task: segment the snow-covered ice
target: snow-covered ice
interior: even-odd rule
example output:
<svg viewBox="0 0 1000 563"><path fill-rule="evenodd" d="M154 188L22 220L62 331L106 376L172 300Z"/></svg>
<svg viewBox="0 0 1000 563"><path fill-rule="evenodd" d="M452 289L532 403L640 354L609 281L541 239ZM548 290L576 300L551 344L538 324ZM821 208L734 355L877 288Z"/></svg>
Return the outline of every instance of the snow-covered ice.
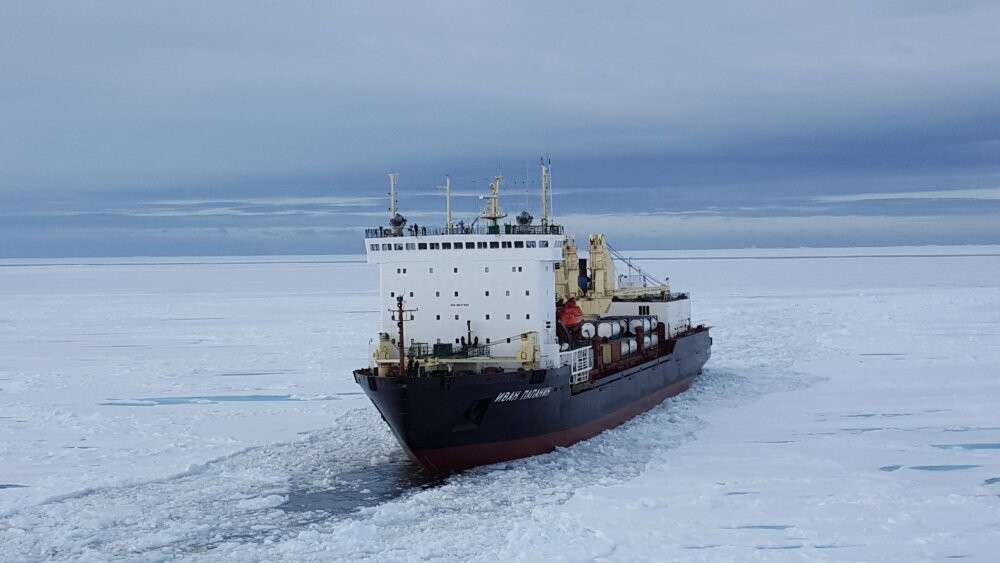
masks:
<svg viewBox="0 0 1000 563"><path fill-rule="evenodd" d="M692 291L695 318L713 325L715 348L706 373L692 389L618 429L552 454L441 478L424 474L407 463L384 424L354 384L349 371L365 364L376 323L376 272L357 257L0 261L0 560L133 561L194 560L280 561L337 560L715 561L782 560L884 561L994 560L1000 534L1000 246L952 247L636 252L644 269L670 277L674 288Z"/></svg>

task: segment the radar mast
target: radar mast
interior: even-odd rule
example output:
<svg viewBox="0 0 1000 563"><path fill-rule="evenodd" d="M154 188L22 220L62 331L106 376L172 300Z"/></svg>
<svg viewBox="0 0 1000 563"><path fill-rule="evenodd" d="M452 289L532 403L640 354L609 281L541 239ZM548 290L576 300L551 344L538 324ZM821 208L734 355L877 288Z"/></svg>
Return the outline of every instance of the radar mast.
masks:
<svg viewBox="0 0 1000 563"><path fill-rule="evenodd" d="M499 203L499 194L503 176L497 175L494 182L490 184L490 195L483 197L489 201L480 218L490 221L492 227L497 227L499 220L508 216L501 211Z"/></svg>

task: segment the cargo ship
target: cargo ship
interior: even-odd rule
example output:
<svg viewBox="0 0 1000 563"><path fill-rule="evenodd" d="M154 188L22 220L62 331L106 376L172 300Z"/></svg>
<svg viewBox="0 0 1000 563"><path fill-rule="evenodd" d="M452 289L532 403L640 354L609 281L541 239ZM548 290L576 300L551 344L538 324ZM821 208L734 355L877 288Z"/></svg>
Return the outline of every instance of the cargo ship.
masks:
<svg viewBox="0 0 1000 563"><path fill-rule="evenodd" d="M499 202L503 176L495 176L482 213L470 223L452 223L450 179L445 181L446 219L444 226L411 225L397 209L397 173L389 174L390 203L388 224L365 231L367 262L378 265L381 332L372 341L369 367L354 370L354 377L393 432L404 451L416 463L433 472L449 472L541 454L585 440L624 422L689 388L710 357L712 341L707 325L692 323L689 294L671 291L668 280L657 280L609 246L602 234L589 235L585 257L572 237L549 217L551 165L541 162L541 216L538 224L526 210L507 223ZM616 275L616 259L626 271Z"/></svg>

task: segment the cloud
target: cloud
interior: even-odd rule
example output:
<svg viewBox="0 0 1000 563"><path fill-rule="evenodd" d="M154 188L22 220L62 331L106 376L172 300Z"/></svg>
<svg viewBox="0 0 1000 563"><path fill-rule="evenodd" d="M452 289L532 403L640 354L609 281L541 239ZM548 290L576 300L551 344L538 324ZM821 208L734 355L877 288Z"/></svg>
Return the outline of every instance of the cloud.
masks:
<svg viewBox="0 0 1000 563"><path fill-rule="evenodd" d="M1000 188L979 188L975 189L935 190L904 192L882 193L877 192L845 195L838 195L820 196L813 199L818 202L831 203L845 203L869 201L906 200L966 199L973 200L1000 200Z"/></svg>
<svg viewBox="0 0 1000 563"><path fill-rule="evenodd" d="M309 1L283 4L220 2L155 4L113 1L50 6L36 2L12 3L0 21L0 223L0 253L72 252L76 229L96 229L85 252L130 252L143 246L115 240L110 232L187 233L155 240L159 252L192 253L208 247L197 240L215 226L249 241L224 248L253 252L254 229L356 227L385 216L388 169L402 171L400 205L406 217L422 222L444 215L440 185L446 172L454 179L456 214L468 219L482 206L476 199L499 169L511 180L504 207L510 213L535 205L538 156L554 157L555 213L598 222L629 221L627 211L638 209L681 221L697 245L741 246L744 241L845 240L853 226L869 240L958 240L955 229L927 201L965 218L983 216L997 198L992 188L943 192L949 186L1000 186L1000 72L1000 9L996 2L919 3L905 2L770 3L583 2L567 5L519 1L477 5L454 1L396 4ZM685 233L661 230L656 220L637 219L632 245L683 244ZM279 237L293 253L304 236ZM331 238L325 244L353 248L348 238ZM965 242L983 239L980 230L969 230Z"/></svg>
<svg viewBox="0 0 1000 563"><path fill-rule="evenodd" d="M873 152L945 154L996 140L1000 75L982 71L1000 64L1000 8L993 2L929 5L840 2L834 5L782 1L765 9L736 2L707 5L638 2L626 8L593 1L566 7L517 1L473 8L462 2L432 2L416 5L310 2L282 5L229 3L158 5L112 2L49 8L33 2L11 6L0 25L0 60L7 76L0 96L2 189L114 189L257 175L340 174L418 166L429 161L503 158L543 151L581 158L636 154L675 159L777 159L790 154L846 165Z"/></svg>

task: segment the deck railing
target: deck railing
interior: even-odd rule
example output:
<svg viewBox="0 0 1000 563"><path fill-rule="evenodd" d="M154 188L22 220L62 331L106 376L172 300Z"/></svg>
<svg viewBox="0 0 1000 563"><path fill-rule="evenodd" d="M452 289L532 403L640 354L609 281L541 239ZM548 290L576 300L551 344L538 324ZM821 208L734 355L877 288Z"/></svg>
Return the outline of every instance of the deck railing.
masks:
<svg viewBox="0 0 1000 563"><path fill-rule="evenodd" d="M591 347L584 347L571 350L560 353L560 366L570 366L571 370L571 383L575 384L583 382L589 378L590 372L593 367L593 351Z"/></svg>
<svg viewBox="0 0 1000 563"><path fill-rule="evenodd" d="M410 225L397 230L387 227L369 228L365 230L365 238L387 238L469 234L482 235L497 235L501 234L514 235L561 235L565 232L562 225L532 225L524 226L507 224L495 226L467 226L437 227L428 227L417 225Z"/></svg>

